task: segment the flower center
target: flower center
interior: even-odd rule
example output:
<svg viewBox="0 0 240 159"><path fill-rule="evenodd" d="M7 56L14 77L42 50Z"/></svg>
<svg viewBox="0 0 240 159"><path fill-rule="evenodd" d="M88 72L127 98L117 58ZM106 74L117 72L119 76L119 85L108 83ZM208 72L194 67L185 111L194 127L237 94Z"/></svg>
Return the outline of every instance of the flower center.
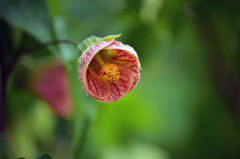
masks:
<svg viewBox="0 0 240 159"><path fill-rule="evenodd" d="M102 69L100 71L100 76L101 78L109 83L111 83L115 81L119 80L120 76L119 68L114 64L110 63L104 63L104 62L100 56L101 55L96 54L95 57L96 61L102 66Z"/></svg>
<svg viewBox="0 0 240 159"><path fill-rule="evenodd" d="M114 64L108 63L106 63L102 68L100 72L100 77L104 80L110 83L111 83L115 81L119 80L120 74L118 67Z"/></svg>

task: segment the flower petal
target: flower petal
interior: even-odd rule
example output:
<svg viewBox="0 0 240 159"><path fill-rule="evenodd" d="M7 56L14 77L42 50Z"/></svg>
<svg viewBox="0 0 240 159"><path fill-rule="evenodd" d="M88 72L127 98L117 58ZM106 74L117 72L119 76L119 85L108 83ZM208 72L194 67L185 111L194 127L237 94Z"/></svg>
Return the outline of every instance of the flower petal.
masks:
<svg viewBox="0 0 240 159"><path fill-rule="evenodd" d="M88 52L82 55L82 59L83 65L87 68L93 58L96 54L97 53L102 49L112 43L114 39L112 39L108 41L103 41L99 43L96 45L91 46L88 51Z"/></svg>
<svg viewBox="0 0 240 159"><path fill-rule="evenodd" d="M133 72L134 78L132 86L130 90L131 91L137 84L139 80L140 76L140 70L139 72L140 63L137 54L133 48L128 45L122 44L121 42L115 41L103 49L115 49L115 55L112 60L115 61L122 61L127 63L129 65L127 65Z"/></svg>
<svg viewBox="0 0 240 159"><path fill-rule="evenodd" d="M87 82L86 79L86 73L87 69L83 66L85 65L81 65L79 68L79 78L81 83L83 87L83 88L87 94L90 94L90 92L88 88L88 86L86 82Z"/></svg>
<svg viewBox="0 0 240 159"><path fill-rule="evenodd" d="M107 98L109 96L110 92L108 83L106 83L102 78L101 80L100 76L93 71L89 71L88 69L87 74L87 82L88 88L91 94L90 95L96 98L101 99Z"/></svg>
<svg viewBox="0 0 240 159"><path fill-rule="evenodd" d="M79 73L80 71L80 75L79 77L84 89L88 95L89 95L95 98L102 99L107 98L109 96L110 92L108 84L100 78L100 76L93 71L88 70L85 72L83 72L83 66L80 66ZM84 73L85 75L82 74Z"/></svg>
<svg viewBox="0 0 240 159"><path fill-rule="evenodd" d="M71 114L72 108L72 104L70 94L69 85L66 73L63 65L62 64L59 64L52 66L49 68L45 68L39 72L39 73L36 78L36 79L31 82L32 89L43 99L48 103L55 113L63 117L64 117Z"/></svg>
<svg viewBox="0 0 240 159"><path fill-rule="evenodd" d="M91 46L88 51L88 52L82 55L82 60L83 64L79 67L79 77L80 81L82 84L83 88L86 92L86 93L95 98L105 98L109 95L109 91L107 91L106 86L103 86L104 83L105 85L104 81L100 80L99 77L96 76L96 72L94 75L94 72L89 73L88 68L89 65L94 56L103 48L112 43L114 39L107 41L103 41L99 43L96 45ZM92 86L96 85L96 87L95 88Z"/></svg>
<svg viewBox="0 0 240 159"><path fill-rule="evenodd" d="M109 85L110 89L110 95L105 99L97 99L103 102L109 103L114 102L120 99L126 95L130 90L133 83L134 78L132 70L127 67L117 64L118 67L120 72L120 78L119 80L114 82Z"/></svg>
<svg viewBox="0 0 240 159"><path fill-rule="evenodd" d="M105 49L117 49L126 51L132 54L136 57L137 57L138 60L138 56L136 52L131 46L123 44L122 43L118 41L115 41L113 42L109 45L104 48Z"/></svg>

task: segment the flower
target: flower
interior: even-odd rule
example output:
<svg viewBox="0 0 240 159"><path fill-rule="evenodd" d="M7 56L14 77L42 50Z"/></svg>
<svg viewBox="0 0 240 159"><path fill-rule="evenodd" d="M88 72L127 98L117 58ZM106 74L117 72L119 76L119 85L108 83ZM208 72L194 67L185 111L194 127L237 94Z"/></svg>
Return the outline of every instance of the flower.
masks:
<svg viewBox="0 0 240 159"><path fill-rule="evenodd" d="M30 82L30 85L34 92L49 104L49 105L56 114L62 117L68 117L72 112L72 103L70 93L69 83L68 80L64 65L60 62L58 61L56 62L55 62L49 66L47 66L38 70L33 78Z"/></svg>
<svg viewBox="0 0 240 159"><path fill-rule="evenodd" d="M80 73L79 78L86 93L99 101L109 103L114 102L122 98L134 88L137 84L139 80L140 76L139 67L140 69L140 64L137 53L133 48L118 41L115 41L115 38L121 35L112 35L104 38L100 38L93 36L89 38L84 41L79 46L80 50L84 51L80 57L79 55L79 61L81 64L79 70Z"/></svg>

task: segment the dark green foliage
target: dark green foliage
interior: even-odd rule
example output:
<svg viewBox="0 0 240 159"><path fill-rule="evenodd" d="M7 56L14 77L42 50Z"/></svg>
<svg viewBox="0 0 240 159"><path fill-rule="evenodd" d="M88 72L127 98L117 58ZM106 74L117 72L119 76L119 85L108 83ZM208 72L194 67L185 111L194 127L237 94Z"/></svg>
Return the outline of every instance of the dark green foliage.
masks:
<svg viewBox="0 0 240 159"><path fill-rule="evenodd" d="M44 154L42 155L37 157L36 159L52 159L52 156L48 154Z"/></svg>

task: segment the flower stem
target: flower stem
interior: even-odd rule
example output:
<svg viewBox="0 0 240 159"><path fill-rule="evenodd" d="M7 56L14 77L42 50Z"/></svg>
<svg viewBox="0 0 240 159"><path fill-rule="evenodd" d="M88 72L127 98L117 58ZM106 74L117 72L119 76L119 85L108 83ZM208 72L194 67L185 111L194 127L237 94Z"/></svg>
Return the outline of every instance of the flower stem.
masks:
<svg viewBox="0 0 240 159"><path fill-rule="evenodd" d="M4 72L7 80L9 76L15 66L17 62L20 58L22 55L34 52L41 49L45 48L52 45L63 44L71 44L77 46L79 42L74 41L70 40L66 40L64 39L62 40L55 40L51 41L38 45L33 46L25 50L22 50L22 46L21 43L19 47L16 51L14 55L10 61L8 66L6 68Z"/></svg>
<svg viewBox="0 0 240 159"><path fill-rule="evenodd" d="M82 159L86 158L83 156L87 155L85 153L88 137L88 134L91 120L90 119L88 115L87 115L86 119L84 121L82 129L81 135L79 139L79 143L76 147L75 152L75 159Z"/></svg>
<svg viewBox="0 0 240 159"><path fill-rule="evenodd" d="M77 140L78 141L75 147L75 154L74 159L85 159L92 155L93 154L89 154L89 147L90 149L89 141L90 137L89 135L91 125L93 122L94 116L96 116L96 105L95 105L93 100L87 97L85 101L85 116L82 123L83 124L81 127L81 133ZM75 121L78 122L79 124L79 121ZM74 134L77 135L79 134Z"/></svg>

